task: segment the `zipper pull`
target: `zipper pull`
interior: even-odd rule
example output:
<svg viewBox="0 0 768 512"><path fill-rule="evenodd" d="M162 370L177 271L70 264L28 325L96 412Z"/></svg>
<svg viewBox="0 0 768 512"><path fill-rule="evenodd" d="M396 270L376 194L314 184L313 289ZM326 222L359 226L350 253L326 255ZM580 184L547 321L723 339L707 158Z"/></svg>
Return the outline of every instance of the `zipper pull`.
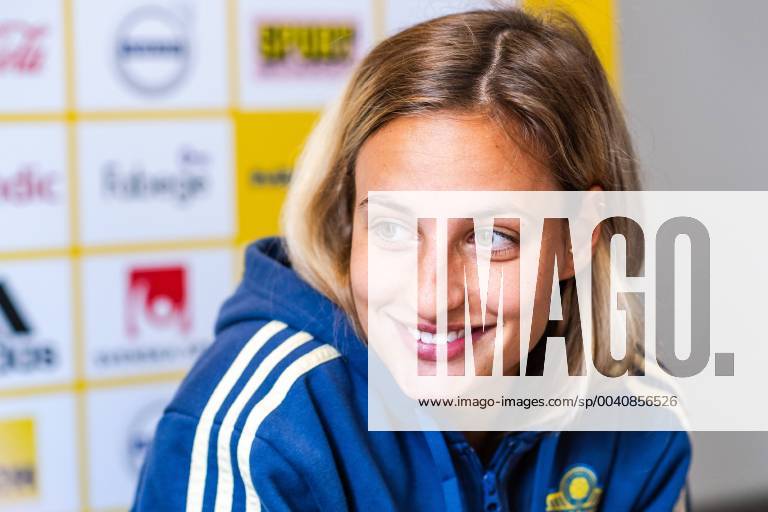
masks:
<svg viewBox="0 0 768 512"><path fill-rule="evenodd" d="M497 512L502 511L499 500L499 495L497 487L497 481L495 472L489 471L483 475L484 499L484 508L486 512Z"/></svg>

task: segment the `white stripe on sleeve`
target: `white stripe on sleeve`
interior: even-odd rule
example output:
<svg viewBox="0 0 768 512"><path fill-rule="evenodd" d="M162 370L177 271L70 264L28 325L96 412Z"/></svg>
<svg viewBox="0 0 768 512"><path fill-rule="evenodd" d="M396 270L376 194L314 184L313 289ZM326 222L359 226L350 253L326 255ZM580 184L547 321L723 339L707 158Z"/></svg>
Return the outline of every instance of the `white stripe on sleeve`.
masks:
<svg viewBox="0 0 768 512"><path fill-rule="evenodd" d="M215 506L215 512L230 512L232 507L234 481L230 451L230 444L235 425L243 410L249 401L264 382L272 370L290 353L310 340L312 336L305 332L298 332L282 343L264 359L239 393L226 414L219 430L217 446L218 472Z"/></svg>
<svg viewBox="0 0 768 512"><path fill-rule="evenodd" d="M256 432L266 417L280 405L295 382L302 376L314 368L324 363L340 356L339 352L330 345L323 345L298 358L286 368L269 391L252 409L248 415L237 446L237 461L239 470L245 486L246 496L246 512L260 512L260 502L252 480L250 464L250 455Z"/></svg>
<svg viewBox="0 0 768 512"><path fill-rule="evenodd" d="M207 472L209 442L212 426L215 418L224 401L235 385L256 353L275 335L287 327L284 323L277 321L271 321L263 327L246 343L215 388L202 413L196 429L190 463L186 508L186 512L202 512L204 494Z"/></svg>

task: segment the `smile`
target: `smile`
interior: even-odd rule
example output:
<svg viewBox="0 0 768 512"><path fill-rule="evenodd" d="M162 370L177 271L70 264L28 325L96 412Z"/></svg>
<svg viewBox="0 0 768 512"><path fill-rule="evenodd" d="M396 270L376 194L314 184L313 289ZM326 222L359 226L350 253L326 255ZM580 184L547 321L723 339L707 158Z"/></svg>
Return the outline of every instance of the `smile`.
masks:
<svg viewBox="0 0 768 512"><path fill-rule="evenodd" d="M416 351L420 360L427 361L436 361L438 356L438 350L444 350L448 361L462 358L465 352L466 334L466 329L448 325L449 329L444 335L438 334L436 325L420 324L416 328L408 327L402 322L393 319L401 335L411 348L416 341ZM478 340L496 328L491 326L484 330L482 326L477 326L470 329L472 342L477 344Z"/></svg>
<svg viewBox="0 0 768 512"><path fill-rule="evenodd" d="M456 341L457 339L464 338L465 333L464 329L453 331L449 331L445 337L429 331L421 331L417 329L407 329L413 338L425 344L444 345Z"/></svg>

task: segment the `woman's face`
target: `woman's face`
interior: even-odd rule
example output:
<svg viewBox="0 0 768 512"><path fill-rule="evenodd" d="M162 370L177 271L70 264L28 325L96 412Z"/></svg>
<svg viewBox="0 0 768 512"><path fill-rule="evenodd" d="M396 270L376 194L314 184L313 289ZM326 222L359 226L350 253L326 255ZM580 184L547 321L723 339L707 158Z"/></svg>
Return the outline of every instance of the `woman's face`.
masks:
<svg viewBox="0 0 768 512"><path fill-rule="evenodd" d="M368 334L368 267L369 235L367 198L370 191L530 191L559 189L549 171L502 132L500 126L485 116L445 113L428 116L400 117L388 123L365 142L359 153L355 170L356 191L350 266L352 292L362 329ZM519 223L513 219L497 219L492 230L475 234L470 220L449 222L447 228L447 354L449 375L464 375L465 277L466 273L475 370L476 375L489 375L492 368L497 319L503 315L504 372L512 371L519 361L519 262L518 257ZM434 374L437 318L435 271L435 223L423 222L418 227L418 331L405 334L418 352L420 374ZM491 261L484 330L482 323L476 261L476 243L491 247ZM534 311L544 312L533 318L532 327L536 339L540 338L546 326L549 307L535 307ZM499 307L499 286L502 269L504 274L503 311ZM558 242L543 240L542 244Z"/></svg>

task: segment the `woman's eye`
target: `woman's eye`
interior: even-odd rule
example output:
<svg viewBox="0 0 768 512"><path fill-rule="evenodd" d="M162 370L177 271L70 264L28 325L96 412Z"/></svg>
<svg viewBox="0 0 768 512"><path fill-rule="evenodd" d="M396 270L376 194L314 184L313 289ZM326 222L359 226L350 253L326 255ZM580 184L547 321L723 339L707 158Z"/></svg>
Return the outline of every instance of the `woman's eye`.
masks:
<svg viewBox="0 0 768 512"><path fill-rule="evenodd" d="M373 226L373 233L382 240L388 242L402 242L414 239L412 231L410 228L398 222L390 221L380 221Z"/></svg>
<svg viewBox="0 0 768 512"><path fill-rule="evenodd" d="M517 247L517 241L515 237L506 233L488 228L476 230L473 236L473 240L476 245L488 248L493 252L503 251Z"/></svg>

